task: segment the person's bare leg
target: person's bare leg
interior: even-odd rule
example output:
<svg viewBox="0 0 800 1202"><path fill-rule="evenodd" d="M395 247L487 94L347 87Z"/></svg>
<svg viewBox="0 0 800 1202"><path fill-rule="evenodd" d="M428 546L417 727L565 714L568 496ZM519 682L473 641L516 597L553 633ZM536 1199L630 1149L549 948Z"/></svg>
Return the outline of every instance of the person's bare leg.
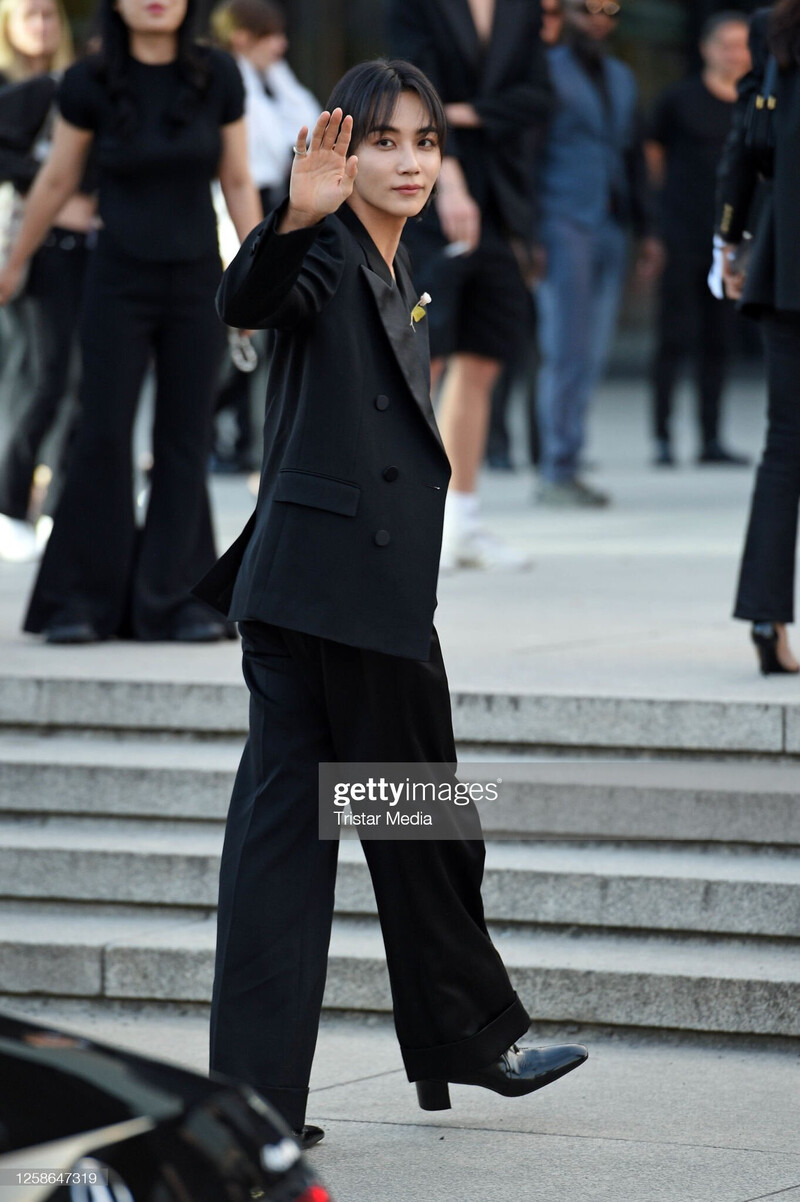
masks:
<svg viewBox="0 0 800 1202"><path fill-rule="evenodd" d="M452 474L446 502L440 570L450 571L460 566L486 569L503 568L519 569L531 566L529 557L504 542L482 526L476 489L479 471L484 456L489 424L492 393L501 370L501 362L476 355L461 353L449 358L440 392L438 420L443 442L452 466ZM441 370L437 362L436 380L441 380Z"/></svg>
<svg viewBox="0 0 800 1202"><path fill-rule="evenodd" d="M431 361L430 377L431 379L431 398L435 399L440 384L447 364L447 359L444 357L437 357Z"/></svg>
<svg viewBox="0 0 800 1202"><path fill-rule="evenodd" d="M800 666L790 647L786 625L775 623L774 626L777 638L777 642L775 650L778 660L784 669L792 672L797 671Z"/></svg>
<svg viewBox="0 0 800 1202"><path fill-rule="evenodd" d="M459 353L451 357L447 364L447 373L442 386L438 422L443 442L452 466L451 490L460 493L474 493L479 469L484 456L489 423L492 392L501 371L501 362L473 354Z"/></svg>

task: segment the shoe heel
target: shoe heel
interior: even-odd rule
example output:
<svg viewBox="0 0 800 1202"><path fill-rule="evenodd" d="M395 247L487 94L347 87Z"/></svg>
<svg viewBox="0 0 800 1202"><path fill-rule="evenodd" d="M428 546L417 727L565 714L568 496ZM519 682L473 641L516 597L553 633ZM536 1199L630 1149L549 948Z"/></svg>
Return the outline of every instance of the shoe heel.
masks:
<svg viewBox="0 0 800 1202"><path fill-rule="evenodd" d="M448 1082L424 1080L415 1082L419 1105L421 1109L431 1111L451 1109L451 1105Z"/></svg>

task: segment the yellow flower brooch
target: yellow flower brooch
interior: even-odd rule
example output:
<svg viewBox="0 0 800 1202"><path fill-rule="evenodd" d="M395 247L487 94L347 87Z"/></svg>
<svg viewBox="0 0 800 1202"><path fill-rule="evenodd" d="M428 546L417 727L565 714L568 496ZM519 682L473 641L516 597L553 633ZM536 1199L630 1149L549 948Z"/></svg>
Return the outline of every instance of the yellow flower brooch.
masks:
<svg viewBox="0 0 800 1202"><path fill-rule="evenodd" d="M413 330L416 323L420 322L426 315L426 306L431 303L431 296L425 291L419 298L411 313L411 325Z"/></svg>

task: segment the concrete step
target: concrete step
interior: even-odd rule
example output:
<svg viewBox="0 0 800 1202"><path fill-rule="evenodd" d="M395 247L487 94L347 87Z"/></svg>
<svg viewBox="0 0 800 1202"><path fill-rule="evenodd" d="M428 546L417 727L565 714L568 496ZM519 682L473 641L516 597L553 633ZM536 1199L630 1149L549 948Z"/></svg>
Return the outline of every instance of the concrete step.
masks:
<svg viewBox="0 0 800 1202"><path fill-rule="evenodd" d="M456 737L463 742L562 748L616 748L733 754L800 755L800 704L788 703L632 698L612 695L589 696L549 694L459 692L452 697ZM244 685L162 680L129 680L5 675L0 683L0 726L12 727L187 732L221 735L244 734L247 724L247 699Z"/></svg>
<svg viewBox="0 0 800 1202"><path fill-rule="evenodd" d="M800 845L800 772L796 764L761 760L752 762L664 759L524 759L509 757L499 767L504 779L499 802L480 807L485 830L491 835L605 838L633 841L676 841ZM66 814L213 821L224 820L243 739L229 738L210 741L101 735L16 735L0 733L0 812L42 815ZM491 776L489 761L476 761L475 751L466 751L461 760L464 778Z"/></svg>
<svg viewBox="0 0 800 1202"><path fill-rule="evenodd" d="M800 930L800 861L792 852L713 851L587 843L488 843L483 893L486 915L492 921L549 926L708 933L795 938ZM52 819L44 822L25 820L0 822L0 896L17 900L42 900L211 909L216 903L222 829L219 824ZM369 875L359 842L347 839L341 842L336 902L339 913L370 916L377 913Z"/></svg>
<svg viewBox="0 0 800 1202"><path fill-rule="evenodd" d="M754 943L716 939L676 940L663 937L580 936L493 928L494 938L518 992L535 1020L796 1037L800 1034L800 965L795 948L774 942ZM30 995L152 1001L208 1002L212 983L215 928L214 919L122 916L86 909L76 912L45 906L20 906L0 904L0 991L7 997ZM325 999L327 1009L388 1011L391 1003L380 932L375 920L336 919L334 926Z"/></svg>

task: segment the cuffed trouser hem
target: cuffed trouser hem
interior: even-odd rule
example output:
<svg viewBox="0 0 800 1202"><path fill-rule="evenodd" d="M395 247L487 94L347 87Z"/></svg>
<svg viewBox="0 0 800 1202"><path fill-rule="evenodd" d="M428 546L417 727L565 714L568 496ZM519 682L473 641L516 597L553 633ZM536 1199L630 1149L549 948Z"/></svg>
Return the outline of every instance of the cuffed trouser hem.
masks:
<svg viewBox="0 0 800 1202"><path fill-rule="evenodd" d="M771 622L781 624L793 624L795 619L793 610L782 607L774 607L776 612L772 612L769 617L764 615L767 607L763 606L757 608L739 604L732 615L734 619L759 623L766 623Z"/></svg>
<svg viewBox="0 0 800 1202"><path fill-rule="evenodd" d="M304 1089L256 1086L256 1092L262 1097L277 1111L292 1130L300 1131L305 1123L306 1109L309 1092L308 1088Z"/></svg>
<svg viewBox="0 0 800 1202"><path fill-rule="evenodd" d="M490 1023L472 1036L454 1043L427 1048L412 1049L400 1047L408 1079L412 1082L419 1080L455 1080L460 1073L469 1072L486 1066L495 1060L529 1029L531 1020L515 993L512 1004Z"/></svg>

